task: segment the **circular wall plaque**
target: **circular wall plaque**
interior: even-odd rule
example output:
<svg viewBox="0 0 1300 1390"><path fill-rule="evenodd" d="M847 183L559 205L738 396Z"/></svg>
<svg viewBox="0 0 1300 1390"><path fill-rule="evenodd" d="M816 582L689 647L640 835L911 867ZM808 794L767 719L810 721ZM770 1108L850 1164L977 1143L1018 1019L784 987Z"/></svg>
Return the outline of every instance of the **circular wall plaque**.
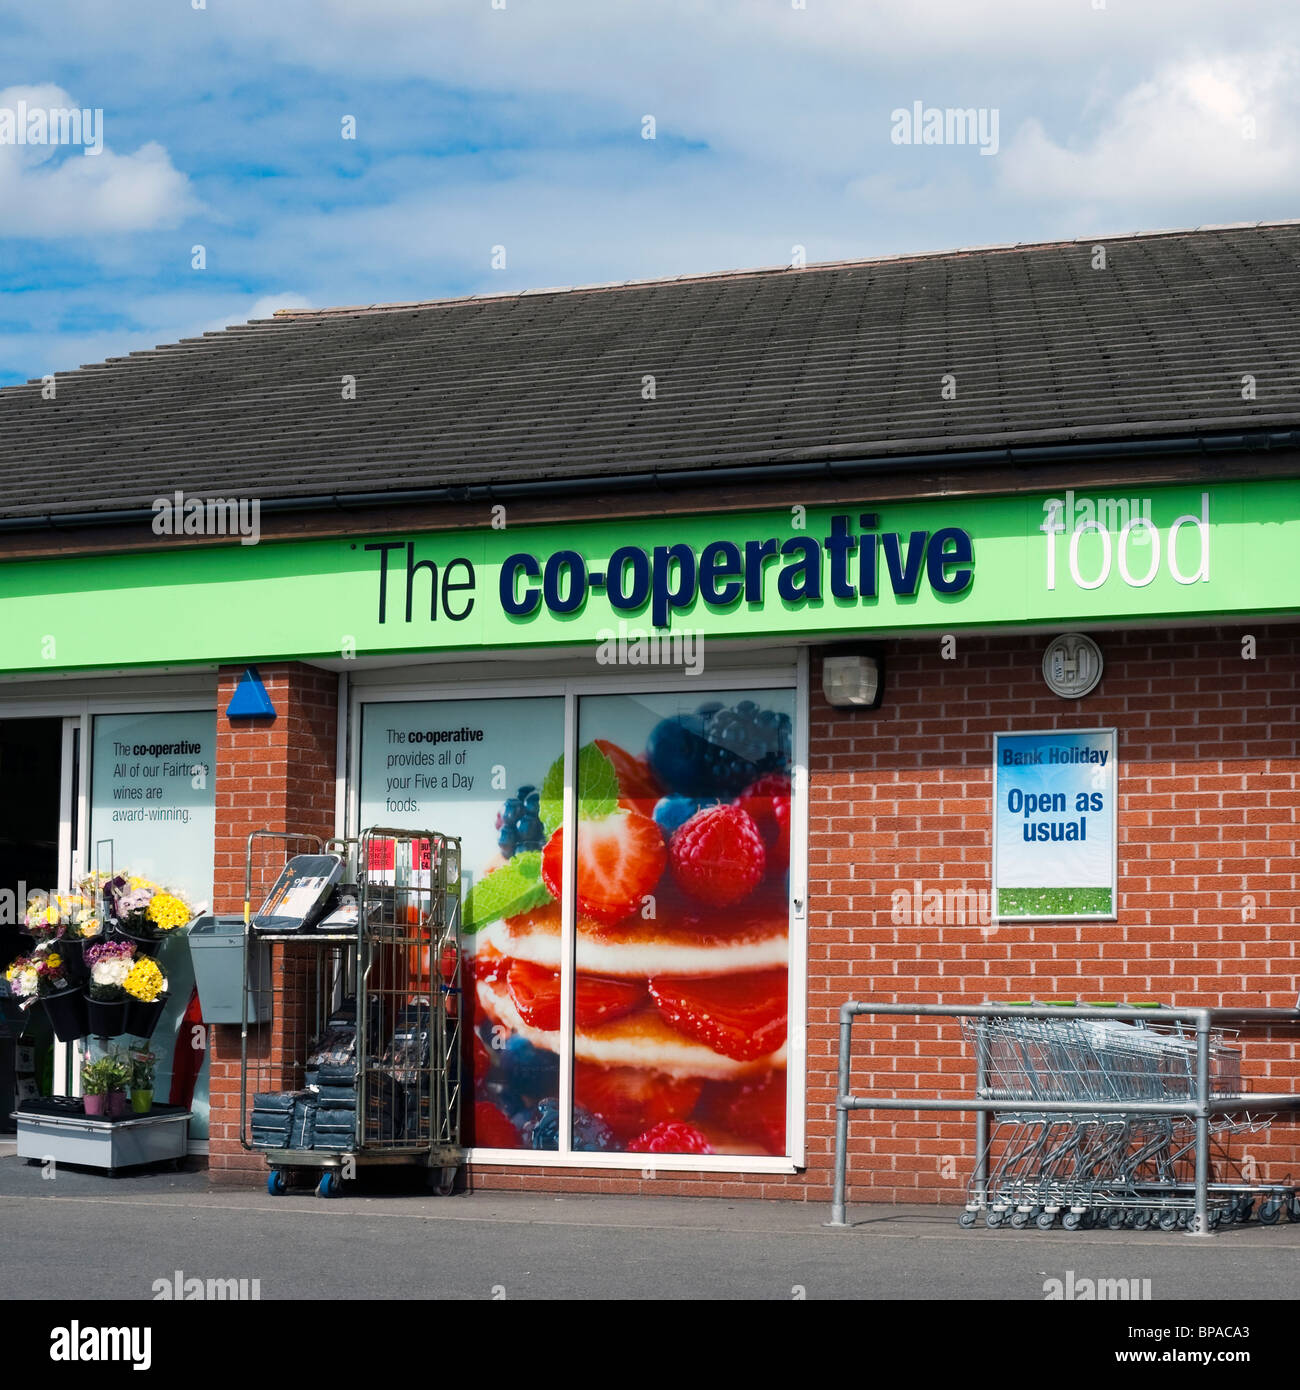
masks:
<svg viewBox="0 0 1300 1390"><path fill-rule="evenodd" d="M1056 637L1046 649L1042 663L1042 671L1046 684L1054 693L1063 698L1078 699L1090 693L1100 681L1103 669L1102 652L1094 640L1084 634L1070 633Z"/></svg>

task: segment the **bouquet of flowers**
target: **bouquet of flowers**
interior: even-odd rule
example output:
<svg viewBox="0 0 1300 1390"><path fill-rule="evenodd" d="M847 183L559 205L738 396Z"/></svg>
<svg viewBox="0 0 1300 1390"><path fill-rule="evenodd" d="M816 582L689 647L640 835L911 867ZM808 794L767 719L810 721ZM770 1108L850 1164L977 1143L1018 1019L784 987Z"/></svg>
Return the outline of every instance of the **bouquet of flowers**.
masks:
<svg viewBox="0 0 1300 1390"><path fill-rule="evenodd" d="M141 957L132 964L123 981L124 992L132 998L146 1004L153 1004L167 990L167 980L156 961L148 957Z"/></svg>
<svg viewBox="0 0 1300 1390"><path fill-rule="evenodd" d="M104 894L119 927L126 934L145 941L163 941L189 922L192 915L188 904L182 896L142 877L121 873L104 884Z"/></svg>
<svg viewBox="0 0 1300 1390"><path fill-rule="evenodd" d="M108 1054L95 1059L83 1062L81 1076L83 1093L87 1095L103 1095L111 1091L124 1089L130 1077L130 1068L115 1054Z"/></svg>
<svg viewBox="0 0 1300 1390"><path fill-rule="evenodd" d="M77 893L61 897L59 901L65 916L65 937L72 940L91 941L98 939L103 933L103 917L96 905L98 895L86 891L84 884Z"/></svg>
<svg viewBox="0 0 1300 1390"><path fill-rule="evenodd" d="M20 1000L20 1008L27 1009L40 998L47 998L68 986L63 959L56 950L38 950L26 956L20 956L6 969L5 976L14 996Z"/></svg>
<svg viewBox="0 0 1300 1390"><path fill-rule="evenodd" d="M64 933L65 921L58 898L42 891L36 891L28 896L24 921L26 934L32 937L38 945L48 944L56 940Z"/></svg>
<svg viewBox="0 0 1300 1390"><path fill-rule="evenodd" d="M90 970L90 982L89 995L92 1000L105 1003L124 1002L127 998L125 984L134 963L134 948L126 942L111 941L100 943L89 948L85 954Z"/></svg>

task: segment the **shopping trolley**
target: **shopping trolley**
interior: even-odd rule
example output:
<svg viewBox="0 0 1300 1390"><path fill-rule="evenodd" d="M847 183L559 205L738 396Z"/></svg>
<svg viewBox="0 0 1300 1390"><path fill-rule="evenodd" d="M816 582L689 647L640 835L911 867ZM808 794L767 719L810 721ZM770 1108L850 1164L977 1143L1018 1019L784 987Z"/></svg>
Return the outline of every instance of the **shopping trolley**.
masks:
<svg viewBox="0 0 1300 1390"><path fill-rule="evenodd" d="M432 831L374 827L343 841L257 830L249 837L246 869L245 980L240 1073L241 1143L268 1158L268 1191L280 1196L299 1171L313 1175L318 1196L331 1196L364 1165L422 1165L441 1191L450 1191L464 1154L460 1146L461 1062L460 841Z"/></svg>
<svg viewBox="0 0 1300 1390"><path fill-rule="evenodd" d="M1196 1097L1197 1041L1181 1024L1008 1015L963 1018L962 1029L983 1062L980 1098L1008 1103L993 1113L985 1150L978 1157L959 1224L973 1227L982 1211L987 1225L1049 1229L1059 1218L1067 1230L1094 1226L1173 1229L1188 1225L1195 1208L1195 1120L1143 1108L1144 1104L1191 1101ZM1277 1221L1283 1212L1300 1220L1300 1199L1294 1186L1249 1182L1223 1146L1226 1137L1263 1129L1276 1117L1246 1113L1217 1116L1209 1123L1217 1170L1209 1186L1209 1221ZM1209 1082L1211 1099L1242 1096L1241 1055L1227 1029L1212 1029L1209 1042ZM1034 1101L1106 1105L1097 1112L1049 1113L1034 1110Z"/></svg>

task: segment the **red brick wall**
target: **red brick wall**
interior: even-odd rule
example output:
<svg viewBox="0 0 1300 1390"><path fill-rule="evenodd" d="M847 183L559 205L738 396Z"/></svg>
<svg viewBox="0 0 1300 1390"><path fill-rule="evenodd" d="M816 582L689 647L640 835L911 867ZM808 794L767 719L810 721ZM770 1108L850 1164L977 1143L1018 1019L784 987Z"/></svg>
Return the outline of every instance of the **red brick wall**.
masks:
<svg viewBox="0 0 1300 1390"><path fill-rule="evenodd" d="M248 833L259 828L330 836L334 834L337 709L337 678L332 674L295 663L264 664L257 668L277 711L276 719L227 719L224 711L244 670L243 665L221 669L218 691L214 910L219 913L242 912L245 887L245 856ZM239 1085L240 1039L236 1025L210 1028L210 1172L215 1180L256 1181L265 1176L265 1162L261 1155L246 1153L240 1143Z"/></svg>
<svg viewBox="0 0 1300 1390"><path fill-rule="evenodd" d="M939 639L888 644L885 703L879 712L832 711L820 698L820 663L813 661L810 736L808 1171L794 1176L704 1176L479 1166L470 1176L478 1188L830 1199L838 1007L846 998L971 1004L989 998L1156 999L1186 1005L1296 1004L1300 761L1296 717L1300 670L1295 627L1096 633L1107 661L1103 684L1083 702L1066 702L1049 693L1040 675L1045 636L958 637L954 659L943 659ZM894 888L989 889L992 734L1005 729L1112 725L1120 732L1120 921L1063 925L896 925L890 918ZM333 678L295 668L264 668L282 717L265 736L219 728L217 891L230 909L241 903L243 837L256 823L328 830L333 810ZM946 1122L902 1112L892 1118L858 1114L851 1121L850 1200L957 1201L973 1158L968 1117ZM971 1058L950 1023L858 1021L854 1088L963 1093L971 1086ZM1245 1037L1246 1070L1257 1088L1294 1089L1300 1079L1300 1032ZM1294 1124L1234 1143L1266 1179L1300 1170ZM238 1116L214 1102L213 1169L236 1167ZM1256 659L1242 659L1242 635L1257 637ZM230 1085L229 1061L213 1085Z"/></svg>
<svg viewBox="0 0 1300 1390"><path fill-rule="evenodd" d="M1296 718L1300 670L1295 627L1237 629L1096 634L1107 660L1103 683L1081 703L1050 694L1040 675L1045 637L958 638L954 659L943 660L939 639L888 645L884 706L877 712L832 711L820 697L820 662L813 660L810 735L808 1171L793 1177L705 1177L479 1168L472 1177L478 1187L828 1199L833 1148L837 1009L848 998L925 1003L978 1003L987 998L1157 999L1182 1005L1294 1005L1296 1001L1300 762ZM992 734L1005 729L1113 725L1118 728L1120 768L1119 921L1073 925L894 925L890 893L897 887L988 889L990 870ZM950 1121L900 1112L851 1118L850 1200L957 1201L973 1159L970 1117ZM854 1088L961 1094L971 1085L972 1063L951 1022L858 1020ZM1300 1030L1245 1038L1246 1070L1256 1088L1295 1089L1300 1080ZM1281 1123L1270 1133L1236 1139L1233 1153L1253 1159L1264 1179L1299 1170L1296 1126ZM1241 638L1249 630L1259 641L1255 660L1243 660Z"/></svg>

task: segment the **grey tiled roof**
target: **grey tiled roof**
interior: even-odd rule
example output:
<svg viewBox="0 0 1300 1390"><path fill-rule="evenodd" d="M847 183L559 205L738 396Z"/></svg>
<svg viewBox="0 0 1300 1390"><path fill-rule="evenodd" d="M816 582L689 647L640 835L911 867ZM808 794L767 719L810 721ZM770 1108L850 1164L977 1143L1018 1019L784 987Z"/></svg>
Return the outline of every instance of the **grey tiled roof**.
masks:
<svg viewBox="0 0 1300 1390"><path fill-rule="evenodd" d="M1289 428L1300 421L1300 224L1284 223L1001 248L405 305L295 312L59 375L52 403L34 382L0 391L0 518L138 508L178 488L204 495L272 498L676 470L838 458L879 457L1031 444ZM1256 377L1257 399L1242 400L1243 375ZM956 377L956 400L941 399L944 374ZM356 401L342 400L343 376L356 377ZM1105 246L1106 269L1093 269L1093 246ZM642 399L645 377L655 377L655 400Z"/></svg>

